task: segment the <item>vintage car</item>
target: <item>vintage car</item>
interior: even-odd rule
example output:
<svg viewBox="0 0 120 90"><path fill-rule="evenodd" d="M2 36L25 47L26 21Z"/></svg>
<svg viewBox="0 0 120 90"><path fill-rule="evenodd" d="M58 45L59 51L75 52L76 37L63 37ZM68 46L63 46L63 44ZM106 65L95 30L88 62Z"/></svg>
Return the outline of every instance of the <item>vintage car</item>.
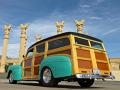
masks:
<svg viewBox="0 0 120 90"><path fill-rule="evenodd" d="M16 84L18 80L19 81L23 80L36 81L43 85L44 86L55 86L61 81L77 81L81 87L89 87L93 85L95 79L111 79L112 77L110 69L110 63L108 58L106 52L105 48L103 44L103 41L97 38L87 35L79 33L73 32L66 32L61 34L55 35L37 42L28 48L26 55L24 55L24 59L21 64L22 65L14 65L9 67L8 70L8 74L7 78L9 79L9 83L14 84Z"/></svg>

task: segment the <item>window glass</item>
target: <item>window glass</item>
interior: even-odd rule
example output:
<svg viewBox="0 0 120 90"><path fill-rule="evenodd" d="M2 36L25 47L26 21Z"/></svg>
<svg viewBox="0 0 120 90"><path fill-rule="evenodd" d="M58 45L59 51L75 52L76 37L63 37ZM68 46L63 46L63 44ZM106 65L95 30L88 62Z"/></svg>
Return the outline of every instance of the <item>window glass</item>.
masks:
<svg viewBox="0 0 120 90"><path fill-rule="evenodd" d="M76 44L80 44L84 45L89 46L88 40L83 39L75 37L75 42Z"/></svg>
<svg viewBox="0 0 120 90"><path fill-rule="evenodd" d="M27 56L28 57L32 57L33 55L33 49L32 49L28 51Z"/></svg>
<svg viewBox="0 0 120 90"><path fill-rule="evenodd" d="M103 49L103 47L101 43L97 43L97 42L90 41L92 47L100 49Z"/></svg>
<svg viewBox="0 0 120 90"><path fill-rule="evenodd" d="M45 48L45 43L43 44L41 44L36 47L37 52L39 53L44 52Z"/></svg>
<svg viewBox="0 0 120 90"><path fill-rule="evenodd" d="M70 45L70 42L68 38L63 38L61 39L55 40L48 43L49 47L48 49L50 50L53 49L65 46Z"/></svg>

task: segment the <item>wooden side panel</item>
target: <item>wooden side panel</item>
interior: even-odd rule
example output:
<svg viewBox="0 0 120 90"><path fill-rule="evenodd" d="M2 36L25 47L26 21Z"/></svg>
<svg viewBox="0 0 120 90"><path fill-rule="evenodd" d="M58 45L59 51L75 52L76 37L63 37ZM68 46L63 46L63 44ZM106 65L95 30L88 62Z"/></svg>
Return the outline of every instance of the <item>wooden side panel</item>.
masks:
<svg viewBox="0 0 120 90"><path fill-rule="evenodd" d="M109 70L109 67L107 63L105 63L97 62L97 65L100 70Z"/></svg>
<svg viewBox="0 0 120 90"><path fill-rule="evenodd" d="M43 58L43 54L42 56L36 56L35 58L34 65L36 65L40 64Z"/></svg>
<svg viewBox="0 0 120 90"><path fill-rule="evenodd" d="M30 59L25 60L25 66L24 64L25 68L27 66L31 66L32 62L32 61L31 57Z"/></svg>
<svg viewBox="0 0 120 90"><path fill-rule="evenodd" d="M105 53L99 52L95 52L95 56L97 60L102 60L106 61L107 59Z"/></svg>
<svg viewBox="0 0 120 90"><path fill-rule="evenodd" d="M28 57L24 62L24 77L29 78L31 77L31 71L32 61L32 57Z"/></svg>
<svg viewBox="0 0 120 90"><path fill-rule="evenodd" d="M77 55L78 57L91 58L90 51L89 50L85 50L83 49L77 48Z"/></svg>
<svg viewBox="0 0 120 90"><path fill-rule="evenodd" d="M25 69L24 76L26 77L31 76L31 68L25 68L24 71Z"/></svg>
<svg viewBox="0 0 120 90"><path fill-rule="evenodd" d="M78 59L78 67L81 68L91 69L92 67L92 62L89 60L84 60Z"/></svg>
<svg viewBox="0 0 120 90"><path fill-rule="evenodd" d="M95 52L95 54L97 66L100 70L107 70L108 71L109 70L109 66L107 62L107 58L104 52ZM104 61L104 62L103 63L103 61Z"/></svg>
<svg viewBox="0 0 120 90"><path fill-rule="evenodd" d="M39 66L44 57L44 55L40 55L35 57L34 66L34 75L39 75Z"/></svg>
<svg viewBox="0 0 120 90"><path fill-rule="evenodd" d="M71 52L69 48L68 50L60 51L58 51L48 54L49 57L49 55L60 54L66 54L71 55Z"/></svg>
<svg viewBox="0 0 120 90"><path fill-rule="evenodd" d="M39 66L35 67L34 68L34 75L39 75Z"/></svg>
<svg viewBox="0 0 120 90"><path fill-rule="evenodd" d="M88 50L80 48L76 48L78 60L78 63L79 73L88 73L86 74L91 73L93 72L91 71L93 66L92 67L92 62L90 52L90 50ZM81 58L81 59L80 60L80 58Z"/></svg>

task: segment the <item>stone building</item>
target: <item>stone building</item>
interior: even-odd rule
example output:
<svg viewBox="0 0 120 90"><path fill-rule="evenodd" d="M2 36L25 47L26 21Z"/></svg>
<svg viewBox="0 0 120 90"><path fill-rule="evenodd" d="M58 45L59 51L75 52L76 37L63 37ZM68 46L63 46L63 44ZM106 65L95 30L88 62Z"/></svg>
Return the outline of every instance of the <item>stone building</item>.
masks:
<svg viewBox="0 0 120 90"><path fill-rule="evenodd" d="M19 64L19 62L18 58L13 58L7 57L6 64L7 65L14 65ZM0 65L1 63L1 55L0 57Z"/></svg>
<svg viewBox="0 0 120 90"><path fill-rule="evenodd" d="M110 58L111 66L112 73L115 77L115 80L119 80L120 82L120 58Z"/></svg>

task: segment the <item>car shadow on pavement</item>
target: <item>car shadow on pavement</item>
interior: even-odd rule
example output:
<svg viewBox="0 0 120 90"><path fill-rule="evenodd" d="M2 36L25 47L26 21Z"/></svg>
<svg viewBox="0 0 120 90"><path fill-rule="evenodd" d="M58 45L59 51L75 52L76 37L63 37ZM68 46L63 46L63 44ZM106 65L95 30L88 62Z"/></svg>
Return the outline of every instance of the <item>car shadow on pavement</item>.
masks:
<svg viewBox="0 0 120 90"><path fill-rule="evenodd" d="M55 87L45 87L46 88L57 88L55 89L60 88L75 89L104 89L106 87L97 87L93 86L88 88L82 88L79 86L75 86L71 85L73 86L69 85L59 85ZM42 86L37 83L22 83L20 82L17 84L14 85L20 85L33 86L43 87L45 86ZM6 84L10 84L8 83L6 82Z"/></svg>
<svg viewBox="0 0 120 90"><path fill-rule="evenodd" d="M79 86L75 86L65 85L59 85L56 87L49 87L52 88L61 88L74 89L94 89L98 88L103 89L105 87L95 87L83 88Z"/></svg>

